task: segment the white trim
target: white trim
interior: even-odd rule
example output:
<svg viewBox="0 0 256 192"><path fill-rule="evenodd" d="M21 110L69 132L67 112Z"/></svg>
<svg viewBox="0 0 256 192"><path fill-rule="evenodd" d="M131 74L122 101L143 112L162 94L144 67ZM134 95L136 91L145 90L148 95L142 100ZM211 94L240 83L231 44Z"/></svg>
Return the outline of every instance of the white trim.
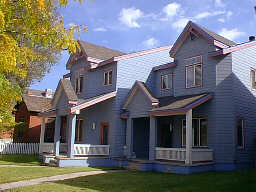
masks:
<svg viewBox="0 0 256 192"><path fill-rule="evenodd" d="M202 87L203 83L203 66L202 55L198 56L195 56L190 58L184 59L184 61L192 59L198 57L200 57L200 61L198 62L193 63L185 64L185 87L187 88L191 88ZM192 86L188 86L188 71L187 69L191 67L193 67L193 84ZM201 67L201 81L200 85L196 85L196 67L199 66Z"/></svg>
<svg viewBox="0 0 256 192"><path fill-rule="evenodd" d="M162 74L160 77L160 89L164 91L164 90L168 90L173 88L172 83L173 85L173 73L169 73L167 74ZM163 88L163 82L164 78L167 78L166 83L167 81L166 88Z"/></svg>

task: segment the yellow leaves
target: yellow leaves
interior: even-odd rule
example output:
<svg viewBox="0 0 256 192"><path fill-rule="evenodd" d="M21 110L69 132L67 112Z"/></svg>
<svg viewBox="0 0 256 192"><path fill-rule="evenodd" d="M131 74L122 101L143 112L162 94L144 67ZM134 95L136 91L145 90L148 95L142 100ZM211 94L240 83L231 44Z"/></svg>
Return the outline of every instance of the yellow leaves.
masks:
<svg viewBox="0 0 256 192"><path fill-rule="evenodd" d="M4 29L5 24L4 15L2 11L0 9L0 32L3 28Z"/></svg>
<svg viewBox="0 0 256 192"><path fill-rule="evenodd" d="M44 0L38 0L38 6L39 10L44 10L45 9L45 5Z"/></svg>

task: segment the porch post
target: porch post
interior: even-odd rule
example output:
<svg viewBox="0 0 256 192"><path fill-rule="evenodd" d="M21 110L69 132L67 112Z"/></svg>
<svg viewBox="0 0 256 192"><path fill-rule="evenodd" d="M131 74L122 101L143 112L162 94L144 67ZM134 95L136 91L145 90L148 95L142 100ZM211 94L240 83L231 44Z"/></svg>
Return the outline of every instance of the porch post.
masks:
<svg viewBox="0 0 256 192"><path fill-rule="evenodd" d="M55 156L59 156L60 142L60 137L61 121L61 116L57 116L56 114L55 124L55 128L54 141L54 154Z"/></svg>
<svg viewBox="0 0 256 192"><path fill-rule="evenodd" d="M74 148L75 136L76 120L76 115L74 114L70 114L68 117L68 133L69 131L68 138L68 154L67 154L69 158L73 158L74 156Z"/></svg>
<svg viewBox="0 0 256 192"><path fill-rule="evenodd" d="M126 122L127 126L126 124L127 128L126 126L126 141L127 151L126 150L127 155L126 153L127 158L130 158L132 155L132 151L133 153L132 148L132 119L130 118L128 118Z"/></svg>
<svg viewBox="0 0 256 192"><path fill-rule="evenodd" d="M155 155L156 139L156 117L152 116L150 116L150 129L149 144L149 160L155 160Z"/></svg>
<svg viewBox="0 0 256 192"><path fill-rule="evenodd" d="M188 164L192 164L192 160L191 155L192 157L192 150L191 152L192 146L192 109L190 109L186 114L186 157L185 164L190 165Z"/></svg>
<svg viewBox="0 0 256 192"><path fill-rule="evenodd" d="M45 122L47 122L48 118L42 117L41 120L41 125L40 138L39 153L39 154L43 153L43 146L44 142L45 128Z"/></svg>

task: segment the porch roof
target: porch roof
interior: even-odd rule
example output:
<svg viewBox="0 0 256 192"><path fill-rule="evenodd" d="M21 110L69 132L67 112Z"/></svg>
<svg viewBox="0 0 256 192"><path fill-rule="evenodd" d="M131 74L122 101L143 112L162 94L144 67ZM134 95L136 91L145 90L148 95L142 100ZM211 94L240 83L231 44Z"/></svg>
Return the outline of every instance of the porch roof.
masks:
<svg viewBox="0 0 256 192"><path fill-rule="evenodd" d="M211 99L212 99L213 95L212 93L204 93L202 94L181 96L179 97L168 97L160 98L159 101L160 101L159 106L161 106L157 108L153 108L149 113L151 115L159 116L171 114L181 114L187 112L187 111L196 107L206 102Z"/></svg>
<svg viewBox="0 0 256 192"><path fill-rule="evenodd" d="M74 112L78 110L84 109L91 106L107 100L112 98L116 96L116 92L112 92L108 93L100 95L86 99L80 99L78 100L78 104L73 106L74 107L71 107L69 112L73 113Z"/></svg>

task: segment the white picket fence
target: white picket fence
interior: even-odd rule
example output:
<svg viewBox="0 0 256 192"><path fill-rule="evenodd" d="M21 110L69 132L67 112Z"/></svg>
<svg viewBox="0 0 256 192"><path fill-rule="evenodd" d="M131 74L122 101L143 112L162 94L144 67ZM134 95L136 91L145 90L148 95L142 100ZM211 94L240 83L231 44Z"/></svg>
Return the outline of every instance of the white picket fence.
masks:
<svg viewBox="0 0 256 192"><path fill-rule="evenodd" d="M39 143L0 143L0 154L38 154L39 152Z"/></svg>

